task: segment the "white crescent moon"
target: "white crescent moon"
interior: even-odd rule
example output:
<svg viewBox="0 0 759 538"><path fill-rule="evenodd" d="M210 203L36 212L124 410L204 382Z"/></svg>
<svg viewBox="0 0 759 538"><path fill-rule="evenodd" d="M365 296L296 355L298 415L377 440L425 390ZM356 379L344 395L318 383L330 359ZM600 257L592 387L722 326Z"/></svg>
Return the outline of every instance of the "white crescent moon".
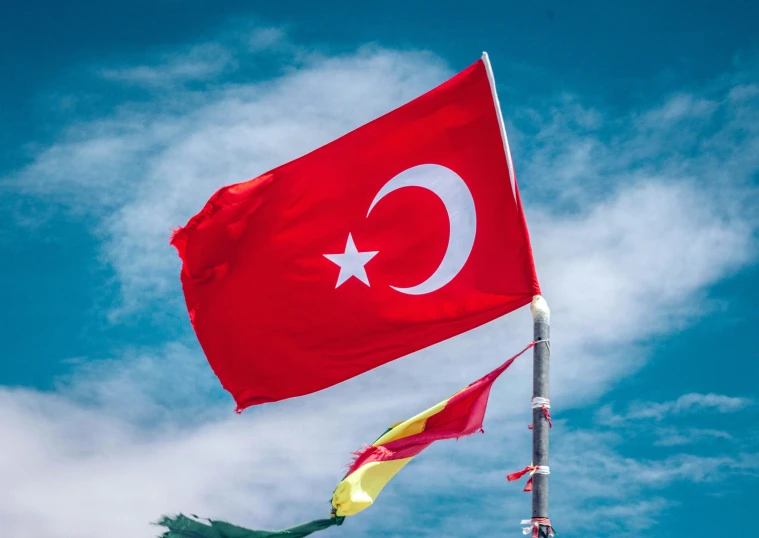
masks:
<svg viewBox="0 0 759 538"><path fill-rule="evenodd" d="M404 187L416 186L424 188L436 194L444 204L450 222L450 232L447 250L439 266L427 280L415 286L404 288L390 286L403 294L420 295L435 291L446 285L458 274L465 264L471 252L476 232L476 218L474 201L470 191L463 179L450 169L440 165L424 164L405 170L386 183L374 198L367 213L367 218L375 205L388 194Z"/></svg>

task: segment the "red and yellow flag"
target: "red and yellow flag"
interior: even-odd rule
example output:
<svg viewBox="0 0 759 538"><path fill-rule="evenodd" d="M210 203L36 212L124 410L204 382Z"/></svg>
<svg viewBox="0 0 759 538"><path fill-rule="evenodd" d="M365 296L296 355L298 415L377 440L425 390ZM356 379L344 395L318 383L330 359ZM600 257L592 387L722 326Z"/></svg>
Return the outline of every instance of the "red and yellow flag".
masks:
<svg viewBox="0 0 759 538"><path fill-rule="evenodd" d="M333 514L339 517L354 515L372 504L389 480L413 458L435 441L462 437L481 431L492 383L511 365L514 360L535 344L531 344L499 367L449 398L413 417L390 427L376 442L360 451L345 477L336 488L332 498Z"/></svg>
<svg viewBox="0 0 759 538"><path fill-rule="evenodd" d="M234 537L259 538L302 538L320 530L343 523L345 516L355 515L372 504L389 480L414 457L435 441L445 439L457 438L481 431L492 384L518 357L536 344L533 342L499 367L454 395L429 409L409 419L392 426L374 443L360 451L345 477L338 485L333 494L331 515L329 519L318 520L277 532L249 530L220 521L201 521L181 515L162 518L159 524L169 529L160 538L230 538Z"/></svg>

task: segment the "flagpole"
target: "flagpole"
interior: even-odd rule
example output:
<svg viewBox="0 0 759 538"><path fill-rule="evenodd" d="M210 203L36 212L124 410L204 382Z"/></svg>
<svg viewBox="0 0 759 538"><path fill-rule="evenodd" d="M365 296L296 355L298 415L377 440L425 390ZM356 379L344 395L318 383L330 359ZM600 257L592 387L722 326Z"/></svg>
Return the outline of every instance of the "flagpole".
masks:
<svg viewBox="0 0 759 538"><path fill-rule="evenodd" d="M548 536L551 528L548 518L549 438L549 421L544 413L543 406L550 407L549 394L550 330L550 311L547 303L542 296L535 296L531 305L534 327L534 345L532 419L533 431L532 465L537 467L533 476L532 503L532 518L533 524L538 523L540 527L540 536Z"/></svg>

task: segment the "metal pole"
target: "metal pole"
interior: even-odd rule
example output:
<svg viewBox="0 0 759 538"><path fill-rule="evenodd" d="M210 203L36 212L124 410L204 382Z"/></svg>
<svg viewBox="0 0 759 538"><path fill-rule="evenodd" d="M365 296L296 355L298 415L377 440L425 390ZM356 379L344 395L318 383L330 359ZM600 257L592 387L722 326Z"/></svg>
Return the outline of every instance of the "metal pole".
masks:
<svg viewBox="0 0 759 538"><path fill-rule="evenodd" d="M550 326L550 311L546 301L540 296L536 296L530 306L534 324L534 341L538 342L534 348L533 377L533 398L549 398ZM549 424L544 415L542 409L538 407L533 409L533 442L532 457L533 465L546 469L549 465ZM533 476L532 505L532 518L548 518L548 474L536 473Z"/></svg>

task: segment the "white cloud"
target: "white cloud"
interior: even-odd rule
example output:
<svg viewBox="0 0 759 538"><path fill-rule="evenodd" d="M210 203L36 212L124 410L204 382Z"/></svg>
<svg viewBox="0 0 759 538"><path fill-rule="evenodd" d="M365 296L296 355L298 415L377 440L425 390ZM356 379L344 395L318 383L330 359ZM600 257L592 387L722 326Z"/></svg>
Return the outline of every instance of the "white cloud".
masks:
<svg viewBox="0 0 759 538"><path fill-rule="evenodd" d="M634 420L651 420L660 421L678 415L708 411L713 411L721 413L729 413L739 411L753 404L751 399L714 394L703 394L691 393L680 396L677 400L666 402L636 402L630 405L627 411L622 414L614 414L610 405L602 407L597 414L597 420L603 424L611 425Z"/></svg>
<svg viewBox="0 0 759 538"><path fill-rule="evenodd" d="M165 59L164 63L157 65L146 65L117 69L107 69L102 71L103 78L114 81L151 87L163 87L190 81L204 80L219 75L228 69L234 68L235 62L230 52L225 48L213 43L194 46L183 54L173 54Z"/></svg>
<svg viewBox="0 0 759 538"><path fill-rule="evenodd" d="M198 44L153 57L143 65L130 65L104 68L98 72L103 79L127 86L135 86L154 91L177 91L185 85L208 83L213 84L218 77L235 73L239 69L256 70L255 59L263 53L273 55L280 54L291 59L307 59L312 53L291 42L283 30L275 27L251 27L226 32L215 41Z"/></svg>
<svg viewBox="0 0 759 538"><path fill-rule="evenodd" d="M661 106L645 113L640 120L646 127L656 129L660 128L662 124L673 124L685 119L704 119L709 117L718 107L718 103L705 99L701 99L689 94L678 94L672 97Z"/></svg>
<svg viewBox="0 0 759 538"><path fill-rule="evenodd" d="M157 532L147 524L164 512L181 511L222 518L254 528L279 528L328 514L328 498L350 460L350 452L375 438L390 423L439 399L437 390L415 390L404 384L389 399L386 379L399 379L406 369L398 364L350 381L327 392L254 409L238 417L231 412L230 400L208 400L219 393L199 354L170 345L159 355L134 355L121 361L116 369L112 364L90 365L53 394L21 389L0 389L0 432L12 441L0 455L0 478L7 487L0 490L0 522L13 537L86 538L100 536L107 527L115 537L149 537ZM413 529L418 536L457 536L467 532L518 532L518 521L529 513L529 496L521 492L524 483L507 484L504 474L519 469L529 461L528 403L513 392L528 377L524 367L521 372L510 371L496 384L485 426L486 434L438 444L429 449L393 481L373 508L346 522L346 529L334 530L360 537ZM587 532L599 525L629 532L649 528L668 507L667 488L689 483L706 485L737 475L757 475L759 462L754 455L734 453L704 457L672 452L662 459L633 459L622 455L624 436L575 430L564 421L556 421L552 457L553 518L559 527ZM165 377L169 371L191 386L178 388ZM196 372L177 367L181 361L191 363ZM428 526L420 518L420 511L435 525ZM588 518L589 514L603 515L601 522ZM643 505L652 509L641 519Z"/></svg>
<svg viewBox="0 0 759 538"><path fill-rule="evenodd" d="M759 95L759 85L753 84L741 84L733 87L728 93L728 97L731 101L740 102L750 99Z"/></svg>
<svg viewBox="0 0 759 538"><path fill-rule="evenodd" d="M104 235L104 255L117 273L125 308L131 310L159 297L177 297L178 259L167 244L171 228L186 222L218 187L250 178L321 145L420 94L445 79L449 73L437 58L423 53L405 53L369 48L348 56L329 58L312 58L306 66L271 81L210 89L202 95L172 93L170 106L162 99L150 105L125 105L113 117L69 127L61 141L41 153L35 162L16 178L25 192L41 195L53 195L77 211L98 217L97 233Z"/></svg>
<svg viewBox="0 0 759 538"><path fill-rule="evenodd" d="M155 532L144 524L166 511L186 511L265 528L280 527L328 512L326 503L351 451L374 439L387 426L441 400L501 362L531 338L530 319L523 311L319 394L250 410L240 418L222 415L231 400L222 394L195 346L171 344L157 351L129 353L115 361L87 365L54 393L4 389L0 393L0 436L16 440L0 457L0 502L0 519L15 537L61 537L148 536ZM552 400L556 410L585 405L646 362L646 339L681 328L706 311L705 290L753 260L755 216L734 198L753 200L743 181L759 168L759 108L750 92L726 88L721 96L694 97L654 107L663 124L636 122L647 110L614 119L563 95L554 108L513 109L515 152L541 281L553 312ZM115 314L128 315L142 310L185 318L178 281L179 262L168 245L169 227L184 224L219 186L247 179L318 146L429 89L452 72L433 54L367 48L340 57L298 56L298 68L286 69L273 80L243 84L214 84L199 95L178 87L158 92L154 103L126 103L102 119L75 124L13 180L21 191L62 204L89 219L123 293ZM501 521L504 501L515 525L528 511L527 497L505 484L504 474L528 463L529 361L518 361L494 390L486 435L434 448L400 476L378 506L348 523L368 535L369 523L397 532L392 521L412 521L399 492L410 491L409 507L424 501L435 483L453 494L485 483L493 493L483 511ZM630 529L649 527L666 504L654 494L643 500L641 493L678 481L701 482L720 478L715 468L732 469L744 456L701 458L682 453L661 461L634 461L617 453L618 439L559 435L551 464L557 471L558 516L577 529L589 528L571 510L582 506ZM474 524L464 504L424 508L450 528L473 529L506 525L486 517ZM698 126L673 124L681 117L723 118L697 137ZM671 408L690 409L705 404L687 400ZM606 448L587 459L590 444ZM264 38L253 50L266 55ZM636 518L649 509L649 520Z"/></svg>
<svg viewBox="0 0 759 538"><path fill-rule="evenodd" d="M656 430L658 438L653 445L667 447L678 446L695 444L713 440L734 441L733 436L724 431L711 429L697 428L664 428Z"/></svg>
<svg viewBox="0 0 759 538"><path fill-rule="evenodd" d="M695 423L701 423L704 414L709 413L727 414L747 410L753 403L752 399L713 394L703 394L689 393L672 401L662 402L632 402L625 412L615 413L612 405L608 404L599 408L595 415L596 424L624 431L636 436L651 435L655 437L653 446L668 447L709 444L715 441L728 442L741 441L726 431L701 427L694 427ZM694 415L700 416L688 419ZM660 426L663 421L666 425Z"/></svg>

